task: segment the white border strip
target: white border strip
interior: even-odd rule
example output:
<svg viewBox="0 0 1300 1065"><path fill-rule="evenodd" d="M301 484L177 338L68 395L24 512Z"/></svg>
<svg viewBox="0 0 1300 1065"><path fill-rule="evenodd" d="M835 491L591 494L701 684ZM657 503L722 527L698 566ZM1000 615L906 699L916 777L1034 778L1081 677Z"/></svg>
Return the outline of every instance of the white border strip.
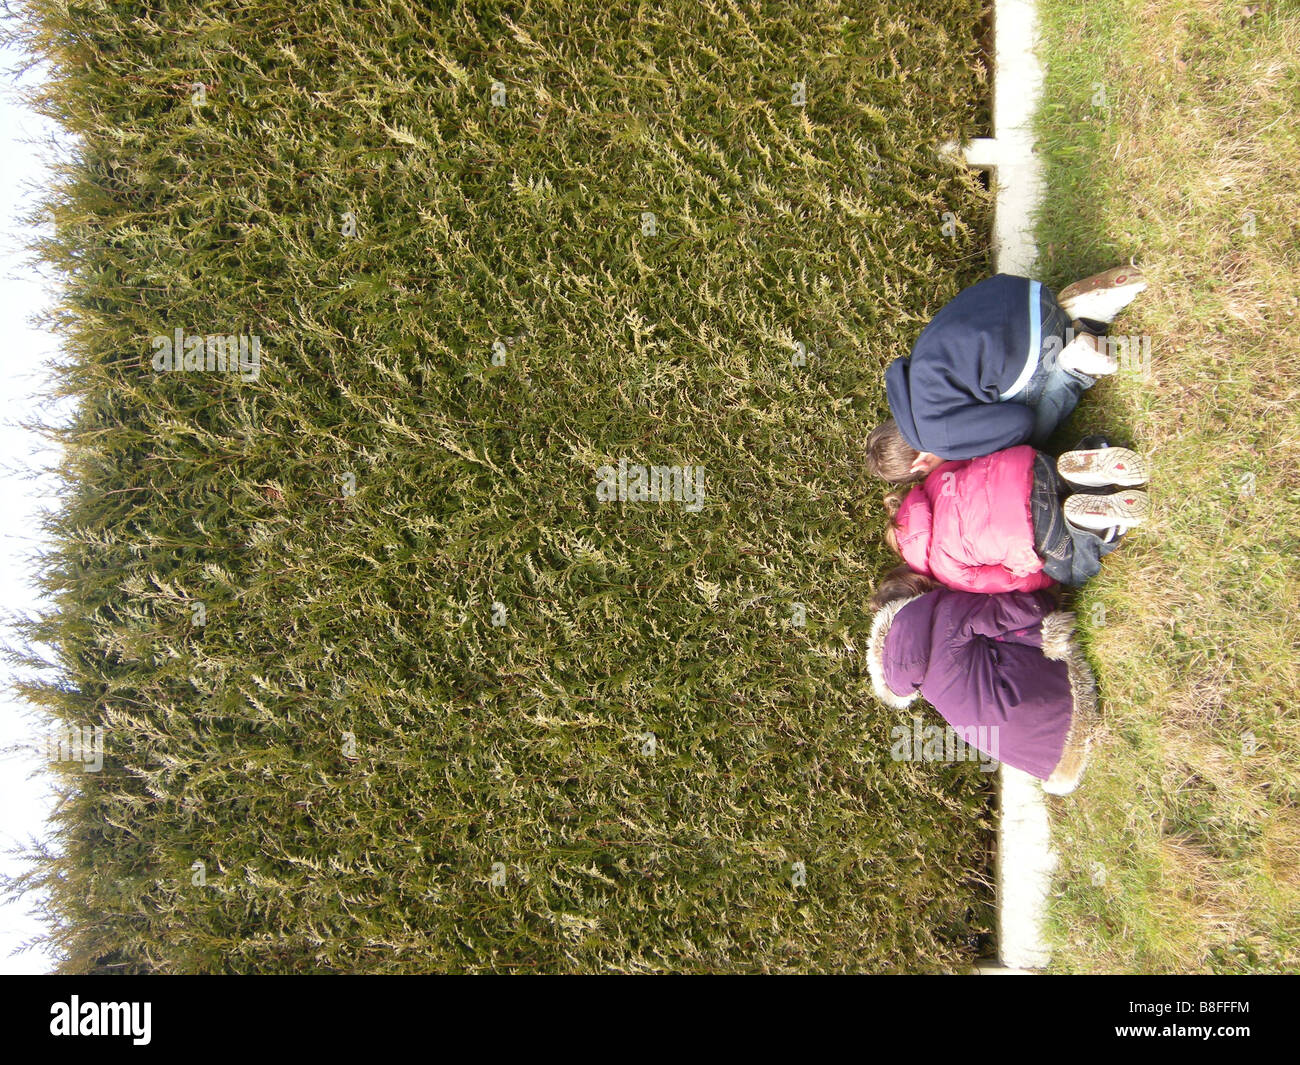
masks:
<svg viewBox="0 0 1300 1065"><path fill-rule="evenodd" d="M962 153L969 166L994 170L996 192L993 245L998 272L1031 277L1037 252L1032 230L1033 218L1045 195L1042 171L1034 151L1033 120L1042 95L1043 75L1035 50L1037 39L1037 14L1034 0L994 0L994 59L993 138L973 141ZM1053 848L1044 793L1037 779L1004 764L998 774L999 809L997 823L996 891L998 955L1003 968L981 967L976 972L1003 973L1045 968L1051 960L1046 938L1046 910L1057 856Z"/></svg>

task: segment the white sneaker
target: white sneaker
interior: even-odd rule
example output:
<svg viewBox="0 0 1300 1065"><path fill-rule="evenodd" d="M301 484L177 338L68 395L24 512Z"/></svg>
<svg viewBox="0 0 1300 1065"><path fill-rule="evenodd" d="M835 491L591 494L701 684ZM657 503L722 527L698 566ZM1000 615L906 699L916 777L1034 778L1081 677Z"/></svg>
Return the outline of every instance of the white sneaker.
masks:
<svg viewBox="0 0 1300 1065"><path fill-rule="evenodd" d="M1130 449L1119 447L1069 451L1063 454L1057 459L1057 469L1061 477L1072 484L1083 487L1098 487L1109 486L1126 487L1145 484L1149 479L1146 463L1143 457Z"/></svg>
<svg viewBox="0 0 1300 1065"><path fill-rule="evenodd" d="M1117 314L1148 286L1139 269L1128 265L1108 270L1067 286L1057 296L1057 303L1074 319L1087 319L1108 324L1113 322Z"/></svg>
<svg viewBox="0 0 1300 1065"><path fill-rule="evenodd" d="M1107 495L1075 494L1066 498L1063 509L1065 518L1074 526L1103 533L1115 526L1119 535L1144 523L1149 513L1150 503L1148 493L1138 490L1126 490Z"/></svg>
<svg viewBox="0 0 1300 1065"><path fill-rule="evenodd" d="M1112 346L1087 333L1081 333L1063 348L1059 357L1061 365L1070 370L1093 377L1117 374L1119 367L1118 357L1110 350Z"/></svg>

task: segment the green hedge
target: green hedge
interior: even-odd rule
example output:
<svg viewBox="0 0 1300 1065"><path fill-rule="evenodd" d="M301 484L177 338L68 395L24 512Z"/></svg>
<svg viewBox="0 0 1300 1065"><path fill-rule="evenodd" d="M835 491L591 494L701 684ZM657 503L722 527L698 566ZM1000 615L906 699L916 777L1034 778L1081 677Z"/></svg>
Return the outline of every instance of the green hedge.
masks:
<svg viewBox="0 0 1300 1065"><path fill-rule="evenodd" d="M861 441L885 410L881 372L949 296L987 272L988 195L973 176L936 159L936 144L981 131L980 3L923 2L611 6L602 2L446 4L237 3L222 22L198 4L32 1L21 34L54 70L42 103L83 145L47 195L57 226L39 253L68 279L53 325L65 338L59 390L80 402L66 441L66 493L43 574L55 608L25 633L51 648L59 680L27 690L58 725L105 729L103 771L57 763L62 799L49 843L11 890L46 896L67 971L635 971L953 970L969 961L991 924L989 779L974 767L891 762L893 714L873 702L863 660L870 581L885 566L879 486L861 475ZM703 468L703 503L598 501L598 468L619 463ZM176 331L258 339L257 372L157 372L153 359Z"/></svg>

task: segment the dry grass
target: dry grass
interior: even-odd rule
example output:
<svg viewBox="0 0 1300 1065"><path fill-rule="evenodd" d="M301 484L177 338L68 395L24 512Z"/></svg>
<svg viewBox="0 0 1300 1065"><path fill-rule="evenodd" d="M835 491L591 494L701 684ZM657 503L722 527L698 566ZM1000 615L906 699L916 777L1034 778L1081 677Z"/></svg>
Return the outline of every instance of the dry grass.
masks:
<svg viewBox="0 0 1300 1065"><path fill-rule="evenodd" d="M1153 337L1153 380L1123 379L1100 386L1076 415L1075 428L1108 428L1152 456L1155 514L1148 530L1112 558L1078 603L1107 700L1108 726L1088 788L1055 810L1063 873L1055 911L1061 968L1097 971L1256 971L1300 968L1300 886L1297 881L1300 721L1294 707L1300 676L1300 596L1295 578L1300 510L1300 342L1296 330L1299 259L1295 210L1300 142L1290 115L1300 85L1300 14L1277 6L1162 1L1046 4L1051 74L1042 131L1054 197L1040 224L1047 280L1059 283L1133 256L1152 283L1117 331ZM1097 84L1104 86L1108 108L1092 106Z"/></svg>

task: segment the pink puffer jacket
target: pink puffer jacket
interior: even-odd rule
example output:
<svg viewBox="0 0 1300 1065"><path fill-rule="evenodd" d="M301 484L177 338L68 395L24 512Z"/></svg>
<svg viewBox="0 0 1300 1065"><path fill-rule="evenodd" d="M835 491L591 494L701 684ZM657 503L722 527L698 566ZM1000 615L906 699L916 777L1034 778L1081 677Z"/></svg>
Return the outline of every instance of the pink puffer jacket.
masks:
<svg viewBox="0 0 1300 1065"><path fill-rule="evenodd" d="M1030 503L1035 449L1021 444L980 458L945 462L906 495L895 518L898 543L904 560L911 568L953 589L984 593L1037 590L1052 586L1053 580L1042 572L1042 560L1035 552Z"/></svg>

